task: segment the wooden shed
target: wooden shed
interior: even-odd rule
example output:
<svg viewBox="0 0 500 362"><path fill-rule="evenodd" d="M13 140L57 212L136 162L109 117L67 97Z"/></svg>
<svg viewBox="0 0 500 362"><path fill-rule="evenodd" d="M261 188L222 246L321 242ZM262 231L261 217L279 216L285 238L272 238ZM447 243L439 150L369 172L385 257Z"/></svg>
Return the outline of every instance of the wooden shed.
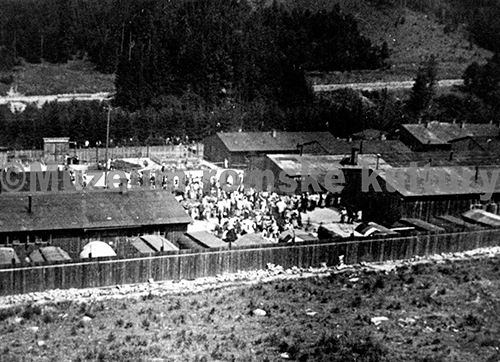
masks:
<svg viewBox="0 0 500 362"><path fill-rule="evenodd" d="M50 162L65 163L67 155L69 157L69 137L59 137L55 138L43 138L44 150L44 158L45 162Z"/></svg>
<svg viewBox="0 0 500 362"><path fill-rule="evenodd" d="M500 171L500 167L476 167L452 166L450 167L392 168L379 169L379 170L355 168L347 168L343 169L346 182L342 194L343 203L362 211L363 219L389 225L402 218L412 218L428 221L433 217L444 215L459 216L473 206L488 203L498 205L500 201L500 183L493 176ZM490 200L481 201L481 197L491 192ZM488 180L495 180L496 184L488 186Z"/></svg>

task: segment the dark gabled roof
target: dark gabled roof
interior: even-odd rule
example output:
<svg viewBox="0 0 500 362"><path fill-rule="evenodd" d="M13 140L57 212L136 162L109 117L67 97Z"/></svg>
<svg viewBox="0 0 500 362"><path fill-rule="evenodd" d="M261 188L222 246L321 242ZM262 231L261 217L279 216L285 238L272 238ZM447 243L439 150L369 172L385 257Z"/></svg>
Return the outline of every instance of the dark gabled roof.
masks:
<svg viewBox="0 0 500 362"><path fill-rule="evenodd" d="M399 221L404 224L426 231L431 232L435 232L442 233L446 232L446 229L442 227L426 222L426 221L415 218L401 218Z"/></svg>
<svg viewBox="0 0 500 362"><path fill-rule="evenodd" d="M37 249L30 253L29 258L33 263L39 262L62 261L72 260L71 259L67 252L59 247L53 246L48 246Z"/></svg>
<svg viewBox="0 0 500 362"><path fill-rule="evenodd" d="M0 188L0 192L8 192L14 190L20 192L29 192L52 191L71 191L76 189L72 182L68 171L34 171L32 172L28 171L26 172L2 172L1 175L2 178ZM46 184L41 185L41 181ZM55 184L52 188L54 179Z"/></svg>
<svg viewBox="0 0 500 362"><path fill-rule="evenodd" d="M378 140L384 135L388 133L386 132L374 129L367 129L360 132L355 133L352 135L354 139L363 140Z"/></svg>
<svg viewBox="0 0 500 362"><path fill-rule="evenodd" d="M401 126L410 133L422 144L448 144L450 141L468 136L487 136L494 137L499 134L498 126L491 124L466 124L442 122L431 122L424 124L406 124Z"/></svg>
<svg viewBox="0 0 500 362"><path fill-rule="evenodd" d="M219 137L230 152L298 152L298 145L311 142L316 142L324 147L329 143L334 141L335 137L330 132L275 132L273 137L273 132L232 132L230 133L217 133L216 136Z"/></svg>
<svg viewBox="0 0 500 362"><path fill-rule="evenodd" d="M455 217L451 215L440 215L442 216L430 217L429 221L434 224L444 228L451 232L460 232L470 230L484 230L481 226L469 223L462 219Z"/></svg>
<svg viewBox="0 0 500 362"><path fill-rule="evenodd" d="M210 233L206 231L198 231L194 232L189 232L185 234L188 237L197 243L207 248L223 248L228 247L228 244L221 239Z"/></svg>
<svg viewBox="0 0 500 362"><path fill-rule="evenodd" d="M475 210L470 210L461 215L465 220L475 222L484 225L497 228L500 227L500 216L483 210L477 209L473 209Z"/></svg>
<svg viewBox="0 0 500 362"><path fill-rule="evenodd" d="M384 180L386 185L390 186L390 190L394 190L402 196L409 197L463 195L481 195L490 193L495 194L500 193L500 183L496 176L500 171L500 166L494 167L481 167L477 169L473 167L449 166L451 167L426 167L386 168L378 171L378 176ZM492 181L493 185L488 184Z"/></svg>
<svg viewBox="0 0 500 362"><path fill-rule="evenodd" d="M265 245L272 244L274 243L257 234L251 233L242 236L237 239L234 243L235 246L252 246Z"/></svg>
<svg viewBox="0 0 500 362"><path fill-rule="evenodd" d="M161 190L134 190L123 193L109 191L65 192L52 192L36 193L32 195L32 212L28 214L28 195L24 193L7 193L0 195L0 232L30 231L109 228L138 227L143 225L190 224L191 219L170 192Z"/></svg>
<svg viewBox="0 0 500 362"><path fill-rule="evenodd" d="M143 235L133 239L131 243L139 252L144 254L151 253L161 252L163 247L163 251L175 251L180 249L167 239L159 235Z"/></svg>
<svg viewBox="0 0 500 362"><path fill-rule="evenodd" d="M432 166L491 166L500 165L500 157L499 153L478 151L453 151L453 154L449 151L437 151L433 152L409 152L389 153L381 155L384 161L388 164L394 167L408 167L413 165L420 167L430 164Z"/></svg>
<svg viewBox="0 0 500 362"><path fill-rule="evenodd" d="M347 155L351 153L353 148L359 149L360 154L365 154L372 153L370 154L401 153L407 153L412 151L400 141L396 140L357 140L349 141L342 139L335 139L334 141L325 146L327 153L333 155L340 155L344 154Z"/></svg>
<svg viewBox="0 0 500 362"><path fill-rule="evenodd" d="M485 152L493 152L498 154L500 150L500 138L494 135L482 136L473 136L469 135L464 137L455 139L450 141L451 144L455 143L459 141L469 140L470 142L475 144L477 148Z"/></svg>

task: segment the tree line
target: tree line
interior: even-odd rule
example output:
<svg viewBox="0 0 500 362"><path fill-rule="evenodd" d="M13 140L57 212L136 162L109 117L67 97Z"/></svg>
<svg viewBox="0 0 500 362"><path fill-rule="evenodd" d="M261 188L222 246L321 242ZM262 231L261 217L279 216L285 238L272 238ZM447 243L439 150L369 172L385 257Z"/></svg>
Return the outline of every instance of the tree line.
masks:
<svg viewBox="0 0 500 362"><path fill-rule="evenodd" d="M472 64L464 74L464 87L440 96L435 89L439 66L433 57L423 62L415 78L415 84L407 99L400 99L398 94L386 90L369 92L360 92L349 89L318 95L309 103L291 107L271 105L263 101L216 105L208 108L203 98L193 93L185 93L182 97L164 96L161 100L163 107L156 104L133 111L122 108L112 108L110 115L110 147L121 146L154 145L165 144L167 139L200 140L203 136L219 131L234 131L240 129L248 131L267 131L273 128L298 131L329 131L339 137L347 137L362 130L372 128L386 131L396 137L396 131L402 123L426 122L431 121L481 123L497 122L500 117L500 59L497 55L484 65ZM0 107L0 145L21 149L42 148L42 137L53 137L68 136L80 146L89 141L90 146L105 145L108 105L100 102L72 102L68 103L47 103L40 109L30 105L23 113L13 113L5 106Z"/></svg>
<svg viewBox="0 0 500 362"><path fill-rule="evenodd" d="M0 0L6 10L1 12L0 55L5 67L11 66L17 56L36 62L42 58L57 62L85 54L103 71L116 69L117 94L111 115L110 137L114 145L156 145L175 138L198 140L217 131L267 131L273 129L296 131L329 131L341 138L364 129L373 128L393 132L401 124L424 120L489 122L498 119L499 60L497 56L484 66L471 65L464 76L465 86L462 91L436 96L435 85L439 66L433 57L423 63L415 78L416 82L408 100L387 91L359 93L348 89L321 95L313 95L305 76L308 71L370 69L383 67L389 54L386 45L373 45L359 33L355 19L334 6L329 10L290 9L277 3L265 6L257 2L229 0L208 0L167 2L158 0L82 1L42 0L38 2ZM91 145L104 144L106 135L107 105L95 102L65 104L51 103L41 108L29 107L22 113L13 114L5 107L0 108L0 145L18 148L41 148L42 137L69 136L80 145L88 140ZM5 21L12 27L7 32ZM51 15L51 22L43 17Z"/></svg>

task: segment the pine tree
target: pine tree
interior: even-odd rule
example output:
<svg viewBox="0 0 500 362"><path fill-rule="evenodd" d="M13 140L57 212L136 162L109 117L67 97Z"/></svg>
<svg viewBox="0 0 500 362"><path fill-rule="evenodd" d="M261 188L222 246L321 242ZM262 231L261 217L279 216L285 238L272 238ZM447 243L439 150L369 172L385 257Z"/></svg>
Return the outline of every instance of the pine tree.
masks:
<svg viewBox="0 0 500 362"><path fill-rule="evenodd" d="M419 115L430 106L432 100L435 94L435 87L437 82L438 64L435 56L433 55L421 65L416 76L414 85L413 85L410 97L407 105L409 110L416 115Z"/></svg>

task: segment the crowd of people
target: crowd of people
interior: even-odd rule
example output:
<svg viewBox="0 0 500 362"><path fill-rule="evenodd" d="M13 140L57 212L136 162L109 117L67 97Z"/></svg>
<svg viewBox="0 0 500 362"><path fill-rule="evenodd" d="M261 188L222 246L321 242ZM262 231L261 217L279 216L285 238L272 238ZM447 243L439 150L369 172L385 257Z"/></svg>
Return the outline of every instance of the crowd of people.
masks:
<svg viewBox="0 0 500 362"><path fill-rule="evenodd" d="M240 181L238 187L223 188L214 176L208 183L201 175L197 177L187 173L184 178L184 187L176 183L175 197L183 206L193 220L207 221L207 225L211 225L211 231L218 237L228 242L233 242L243 235L255 233L273 242L288 241L294 241L294 230L301 229L308 229L309 225L303 225L303 215L318 208L335 207L339 209L341 223L351 223L359 217L353 209L342 206L340 196L331 192L315 193L305 192L301 194L283 195L246 186ZM128 182L143 185L147 182L151 188L161 188L166 189L171 186L166 178L156 180L159 174L155 172L139 173L139 178L130 178ZM166 171L165 164L160 171ZM148 182L143 178L148 175Z"/></svg>
<svg viewBox="0 0 500 362"><path fill-rule="evenodd" d="M233 242L245 234L256 233L273 242L286 241L293 241L293 237L279 238L286 230L291 231L285 235L294 235L294 230L308 227L304 225L302 215L308 211L312 211L317 207L321 208L339 205L340 197L329 192L323 193L304 193L300 195L279 195L273 192L265 191L259 191L253 187L245 187L242 183L230 191L224 190L216 180L212 179L209 185L204 184L201 177L188 178L183 192L177 192L175 196L194 220L206 220L212 222L214 234L228 242Z"/></svg>

